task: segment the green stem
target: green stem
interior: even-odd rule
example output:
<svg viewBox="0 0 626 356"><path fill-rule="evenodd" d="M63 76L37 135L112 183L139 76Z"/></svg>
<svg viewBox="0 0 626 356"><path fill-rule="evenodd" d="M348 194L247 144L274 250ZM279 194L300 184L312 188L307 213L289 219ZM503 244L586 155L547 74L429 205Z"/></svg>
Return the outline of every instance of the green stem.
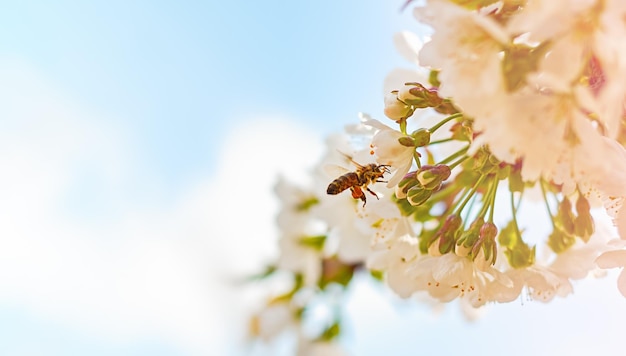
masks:
<svg viewBox="0 0 626 356"><path fill-rule="evenodd" d="M466 214L465 219L464 221L467 222L468 225L472 225L471 224L469 217L474 205L476 201L477 200L475 194L473 198L472 198Z"/></svg>
<svg viewBox="0 0 626 356"><path fill-rule="evenodd" d="M491 206L491 202L494 184L494 183L497 179L496 177L492 182L488 189L488 190L485 195L483 201L483 205L480 210L477 216L484 219L484 217L487 213L490 206Z"/></svg>
<svg viewBox="0 0 626 356"><path fill-rule="evenodd" d="M554 229L555 228L556 230L556 225L554 220L554 216L551 211L548 200L547 199L546 191L542 179L540 179L539 182L544 200L546 207L547 210L550 217L551 222Z"/></svg>
<svg viewBox="0 0 626 356"><path fill-rule="evenodd" d="M429 129L429 130L431 134L433 133L442 126L448 122L455 119L459 117L461 117L464 115L461 113L456 113L454 114L449 116L438 123Z"/></svg>
<svg viewBox="0 0 626 356"><path fill-rule="evenodd" d="M441 143L449 142L455 140L452 138L448 138L444 139L435 141L428 142L430 143L428 145L440 144Z"/></svg>
<svg viewBox="0 0 626 356"><path fill-rule="evenodd" d="M466 153L469 148L469 146L467 146L463 148L449 156L440 162L438 163L441 164L445 164L449 162Z"/></svg>
<svg viewBox="0 0 626 356"><path fill-rule="evenodd" d="M439 201L444 199L450 195L459 191L461 191L460 190L457 184L452 183L448 185L445 188L434 193L429 200L435 202L435 201Z"/></svg>
<svg viewBox="0 0 626 356"><path fill-rule="evenodd" d="M402 132L405 136L407 134L407 130L406 132L407 127L407 123L405 118L401 118L399 123L401 134Z"/></svg>
<svg viewBox="0 0 626 356"><path fill-rule="evenodd" d="M470 199L476 192L479 186L482 182L486 175L482 175L477 181L472 188L462 203L457 210L457 214L461 214L460 213L464 208L467 203Z"/></svg>
<svg viewBox="0 0 626 356"><path fill-rule="evenodd" d="M511 200L510 198L512 213L513 217L513 221L514 227L518 236L521 236L521 232L520 232L518 223L517 218L517 209L514 202L514 192L510 192L510 194Z"/></svg>
<svg viewBox="0 0 626 356"><path fill-rule="evenodd" d="M496 175L493 185L494 186L491 198L491 205L489 218L489 222L493 223L493 217L495 209L495 204L498 186L499 186L499 180Z"/></svg>
<svg viewBox="0 0 626 356"><path fill-rule="evenodd" d="M515 208L516 211L519 211L521 204L523 200L522 198L523 198L524 191L522 191L521 193L520 191L520 196L517 204ZM512 191L511 193L513 193Z"/></svg>
<svg viewBox="0 0 626 356"><path fill-rule="evenodd" d="M449 167L451 170L455 168L457 166L462 163L469 158L471 158L468 156L464 156L455 162L449 165Z"/></svg>
<svg viewBox="0 0 626 356"><path fill-rule="evenodd" d="M415 161L418 169L422 168L421 167L421 163L420 158L421 158L418 152L416 150L413 155Z"/></svg>

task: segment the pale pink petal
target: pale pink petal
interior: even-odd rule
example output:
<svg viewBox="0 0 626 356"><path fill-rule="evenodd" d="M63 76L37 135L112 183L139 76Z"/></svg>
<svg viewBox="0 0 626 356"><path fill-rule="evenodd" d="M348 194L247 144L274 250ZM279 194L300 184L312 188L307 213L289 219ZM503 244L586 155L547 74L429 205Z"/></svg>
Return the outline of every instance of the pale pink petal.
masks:
<svg viewBox="0 0 626 356"><path fill-rule="evenodd" d="M626 264L626 250L615 250L611 251L608 251L599 256L596 260L598 267L606 269L607 268L624 267Z"/></svg>
<svg viewBox="0 0 626 356"><path fill-rule="evenodd" d="M419 65L418 54L423 44L419 37L416 34L409 31L403 31L398 33L394 34L393 41L397 51L408 61L415 63L417 65Z"/></svg>
<svg viewBox="0 0 626 356"><path fill-rule="evenodd" d="M621 294L625 297L626 297L626 270L622 270L618 278L617 285L618 283L618 288Z"/></svg>
<svg viewBox="0 0 626 356"><path fill-rule="evenodd" d="M416 69L408 69L398 68L393 70L388 74L384 80L383 86L384 94L389 93L394 90L398 90L403 87L405 83L410 82L418 82L424 85L424 86L428 86L428 78L426 74L422 74Z"/></svg>
<svg viewBox="0 0 626 356"><path fill-rule="evenodd" d="M621 239L626 240L626 208L622 207L619 212L615 220L616 226L617 224L618 232L619 234Z"/></svg>

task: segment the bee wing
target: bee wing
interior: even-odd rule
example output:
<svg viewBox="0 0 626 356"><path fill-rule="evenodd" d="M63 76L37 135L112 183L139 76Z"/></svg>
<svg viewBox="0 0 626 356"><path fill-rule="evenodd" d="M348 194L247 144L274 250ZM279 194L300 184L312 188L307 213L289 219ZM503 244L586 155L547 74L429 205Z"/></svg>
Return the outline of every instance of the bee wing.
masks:
<svg viewBox="0 0 626 356"><path fill-rule="evenodd" d="M356 167L363 168L363 166L355 161L352 156L349 155L345 153L338 150L337 151L350 162L356 166Z"/></svg>
<svg viewBox="0 0 626 356"><path fill-rule="evenodd" d="M324 171L328 176L329 177L334 179L351 171L349 171L349 170L344 167L338 165L332 164L328 164L323 166Z"/></svg>

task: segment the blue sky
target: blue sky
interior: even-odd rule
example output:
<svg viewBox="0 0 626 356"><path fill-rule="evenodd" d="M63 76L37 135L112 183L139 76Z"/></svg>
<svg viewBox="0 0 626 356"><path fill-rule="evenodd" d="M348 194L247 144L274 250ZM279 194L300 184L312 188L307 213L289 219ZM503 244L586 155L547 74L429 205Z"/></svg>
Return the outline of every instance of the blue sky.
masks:
<svg viewBox="0 0 626 356"><path fill-rule="evenodd" d="M276 203L270 190L279 171L296 177L313 164L321 149L321 137L357 120L359 110L382 117L382 83L386 74L397 65L409 66L393 51L392 33L412 26L411 14L398 12L403 1L268 1L204 1L103 1L11 2L0 6L0 201L0 355L169 355L242 354L238 331L251 303L228 287L234 278L254 270L276 253L273 219ZM347 338L355 355L373 355L397 346L397 355L412 354L415 349L471 352L478 337L491 334L497 347L484 354L499 355L507 345L508 330L525 341L510 354L540 354L568 345L575 351L590 350L597 342L606 351L619 345L618 323L626 319L624 305L611 282L602 284L587 283L588 288L551 308L531 303L517 303L491 308L484 319L469 327L453 304L437 319L430 310L386 302L376 287L359 287L351 296L349 308L355 327ZM584 325L594 325L592 331L583 333ZM378 325L389 325L381 336Z"/></svg>
<svg viewBox="0 0 626 356"><path fill-rule="evenodd" d="M231 296L219 286L227 271L234 275L252 271L275 252L271 236L262 242L263 255L244 253L244 261L221 257L231 252L225 240L255 233L269 236L273 225L272 208L256 218L257 229L230 232L237 218L224 216L226 209L216 203L231 198L222 193L231 190L244 203L272 206L271 188L278 170L297 174L313 162L320 137L356 119L357 111L380 112L382 79L398 58L389 40L399 16L398 7L377 3L319 1L311 2L242 2L68 1L48 2L24 1L0 5L0 132L0 157L5 170L0 183L3 251L0 255L0 335L0 353L11 355L144 355L179 355L236 350L238 324L234 321L227 336L215 332L224 319L237 317L215 311ZM253 199L232 188L249 184L245 171L256 171ZM294 157L297 147L306 152ZM300 135L292 140L283 133Z"/></svg>
<svg viewBox="0 0 626 356"><path fill-rule="evenodd" d="M162 177L175 184L181 177L202 167L209 168L214 156L202 155L203 163L194 152L210 150L223 132L235 122L260 115L289 114L322 127L331 127L350 120L358 110L379 111L381 81L396 57L389 38L395 25L391 22L400 18L398 7L381 2L335 1L290 2L282 1L180 1L175 3L151 1L61 1L57 2L21 2L2 5L1 55L17 58L30 64L84 105L98 109L140 133L137 142L147 156L154 156L147 162Z"/></svg>

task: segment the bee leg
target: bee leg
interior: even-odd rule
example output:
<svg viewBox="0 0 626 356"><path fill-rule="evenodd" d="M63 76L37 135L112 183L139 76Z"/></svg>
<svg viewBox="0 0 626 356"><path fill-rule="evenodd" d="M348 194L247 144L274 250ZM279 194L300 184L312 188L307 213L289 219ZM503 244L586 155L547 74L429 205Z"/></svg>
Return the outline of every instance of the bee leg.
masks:
<svg viewBox="0 0 626 356"><path fill-rule="evenodd" d="M352 193L352 197L355 199L359 199L363 201L363 207L365 206L366 202L366 197L365 195L359 186L354 186L356 187L351 187L350 189Z"/></svg>
<svg viewBox="0 0 626 356"><path fill-rule="evenodd" d="M379 199L379 198L376 193L371 190L367 187L366 186L367 191L378 199Z"/></svg>
<svg viewBox="0 0 626 356"><path fill-rule="evenodd" d="M376 180L376 182L388 183L388 181L382 180Z"/></svg>
<svg viewBox="0 0 626 356"><path fill-rule="evenodd" d="M356 199L363 199L360 197L364 195L360 187L356 186L357 187L351 187L350 190L353 198Z"/></svg>

